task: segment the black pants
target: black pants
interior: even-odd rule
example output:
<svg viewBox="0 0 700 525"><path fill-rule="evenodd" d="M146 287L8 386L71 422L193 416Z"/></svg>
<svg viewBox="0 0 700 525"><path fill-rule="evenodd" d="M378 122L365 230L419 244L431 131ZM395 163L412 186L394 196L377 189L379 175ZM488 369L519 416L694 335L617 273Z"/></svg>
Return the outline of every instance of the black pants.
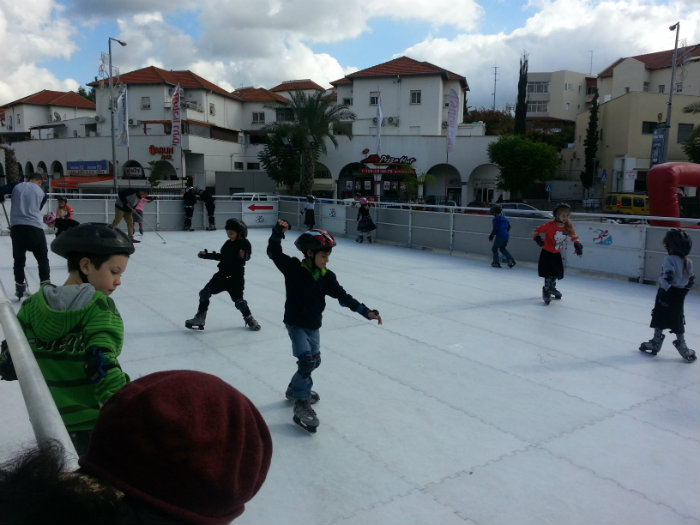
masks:
<svg viewBox="0 0 700 525"><path fill-rule="evenodd" d="M244 285L244 280L242 275L238 276L227 276L221 273L217 272L199 293L199 301L198 312L207 312L210 302L210 296L226 291L229 295L234 303L235 307L239 310L244 317L251 314L247 302L243 299Z"/></svg>
<svg viewBox="0 0 700 525"><path fill-rule="evenodd" d="M194 206L192 205L185 205L184 208L185 215L184 224L185 229L189 229L191 227L193 214L194 212Z"/></svg>
<svg viewBox="0 0 700 525"><path fill-rule="evenodd" d="M14 277L16 283L25 283L25 274L26 254L28 251L33 254L38 264L39 278L41 282L50 280L50 271L46 238L44 232L39 228L27 225L16 225L11 227L11 236L13 252L14 266Z"/></svg>

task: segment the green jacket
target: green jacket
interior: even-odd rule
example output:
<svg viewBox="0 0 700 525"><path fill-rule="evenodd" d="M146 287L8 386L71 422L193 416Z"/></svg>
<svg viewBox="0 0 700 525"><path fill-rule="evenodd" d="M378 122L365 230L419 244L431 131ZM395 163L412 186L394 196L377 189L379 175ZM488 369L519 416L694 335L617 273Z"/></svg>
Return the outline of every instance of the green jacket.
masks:
<svg viewBox="0 0 700 525"><path fill-rule="evenodd" d="M89 284L58 286L46 285L24 301L17 316L30 345L68 431L92 430L100 408L110 396L130 380L122 371L118 362L123 342L123 322L113 300ZM93 383L86 373L84 367L90 356L90 347L99 347L104 354L106 375Z"/></svg>

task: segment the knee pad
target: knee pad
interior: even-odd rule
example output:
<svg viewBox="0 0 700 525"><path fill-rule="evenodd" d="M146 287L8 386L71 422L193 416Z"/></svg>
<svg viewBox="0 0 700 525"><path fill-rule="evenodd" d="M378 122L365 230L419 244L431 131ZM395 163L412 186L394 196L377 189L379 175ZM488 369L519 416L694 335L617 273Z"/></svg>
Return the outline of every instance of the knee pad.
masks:
<svg viewBox="0 0 700 525"><path fill-rule="evenodd" d="M238 299L234 301L234 303L235 307L241 311L248 310L248 305L246 300L244 299Z"/></svg>
<svg viewBox="0 0 700 525"><path fill-rule="evenodd" d="M320 366L321 361L320 354L305 354L300 356L297 362L298 367L298 371L302 376L306 377L310 375L312 371Z"/></svg>

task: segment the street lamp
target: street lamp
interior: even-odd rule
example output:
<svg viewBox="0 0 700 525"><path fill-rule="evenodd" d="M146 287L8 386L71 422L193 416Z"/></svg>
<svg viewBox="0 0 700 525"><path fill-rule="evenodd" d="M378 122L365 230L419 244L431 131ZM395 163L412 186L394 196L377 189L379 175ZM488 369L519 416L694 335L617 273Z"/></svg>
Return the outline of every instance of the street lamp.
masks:
<svg viewBox="0 0 700 525"><path fill-rule="evenodd" d="M115 144L114 123L114 111L113 88L112 59L112 55L111 42L114 41L118 43L122 46L127 46L126 42L120 40L109 36L108 41L109 71L109 93L110 115L110 131L111 141L112 163L113 175L114 193L118 194L117 187L116 154Z"/></svg>
<svg viewBox="0 0 700 525"><path fill-rule="evenodd" d="M669 97L667 107L667 112L664 130L664 137L663 146L660 158L658 163L663 163L667 161L669 145L670 127L671 122L672 102L673 93L675 89L675 80L676 64L678 43L680 23L679 22L669 27L670 31L676 31L675 43L672 61L671 84L670 82Z"/></svg>

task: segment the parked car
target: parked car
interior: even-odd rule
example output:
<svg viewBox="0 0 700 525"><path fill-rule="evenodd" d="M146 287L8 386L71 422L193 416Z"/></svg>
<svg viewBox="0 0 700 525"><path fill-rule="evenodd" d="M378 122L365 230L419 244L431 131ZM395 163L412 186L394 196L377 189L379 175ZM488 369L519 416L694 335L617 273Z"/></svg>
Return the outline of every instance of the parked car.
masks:
<svg viewBox="0 0 700 525"><path fill-rule="evenodd" d="M520 202L503 202L495 204L502 207L504 215L508 216L517 217L551 219L552 216L551 212L538 209L529 204Z"/></svg>
<svg viewBox="0 0 700 525"><path fill-rule="evenodd" d="M488 215L489 213L490 207L488 203L484 201L472 201L467 204L467 208L464 213L473 214L477 214ZM484 208L482 209L469 209L471 208Z"/></svg>

